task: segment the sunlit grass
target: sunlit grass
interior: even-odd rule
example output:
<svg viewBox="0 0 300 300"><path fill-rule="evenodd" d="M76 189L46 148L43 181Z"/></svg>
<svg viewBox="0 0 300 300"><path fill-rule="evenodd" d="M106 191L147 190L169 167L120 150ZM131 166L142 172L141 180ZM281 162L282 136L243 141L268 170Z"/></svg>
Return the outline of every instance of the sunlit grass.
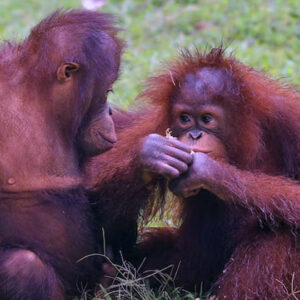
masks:
<svg viewBox="0 0 300 300"><path fill-rule="evenodd" d="M120 25L126 29L122 34L127 42L128 47L123 59L121 78L115 87L115 93L110 96L110 100L124 107L128 106L140 91L143 80L162 65L162 61L172 58L178 53L178 49L184 47L190 48L196 46L201 49L218 45L222 41L224 45L228 47L228 52L233 51L239 59L245 63L262 70L275 77L284 78L285 81L300 82L300 8L298 0L250 0L246 1L226 0L149 0L145 1L133 0L108 0L101 10L117 14L120 20ZM22 39L29 31L30 27L37 23L40 19L59 7L74 8L80 8L82 3L78 0L30 0L26 1L16 0L0 0L0 38L4 39L13 38Z"/></svg>
<svg viewBox="0 0 300 300"><path fill-rule="evenodd" d="M176 277L176 273L178 270L171 265L161 270L150 270L144 273L140 273L140 268L135 268L129 263L122 259L122 264L118 265L113 263L108 257L102 256L105 258L113 265L117 272L116 276L111 278L111 284L107 289L100 285L95 295L92 294L87 291L83 292L81 296L74 299L75 300L86 300L90 299L97 300L170 300L185 300L216 299L209 296L203 297L201 290L194 293L189 292L180 287L176 287L174 281ZM150 283L150 280L156 283L154 288Z"/></svg>

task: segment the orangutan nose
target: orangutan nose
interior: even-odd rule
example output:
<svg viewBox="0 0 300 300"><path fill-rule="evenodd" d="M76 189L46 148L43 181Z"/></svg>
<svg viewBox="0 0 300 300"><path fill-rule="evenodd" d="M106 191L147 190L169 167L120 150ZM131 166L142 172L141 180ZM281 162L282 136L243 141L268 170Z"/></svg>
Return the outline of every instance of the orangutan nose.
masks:
<svg viewBox="0 0 300 300"><path fill-rule="evenodd" d="M197 140L201 138L203 133L203 132L198 130L194 130L189 132L189 137L194 140Z"/></svg>

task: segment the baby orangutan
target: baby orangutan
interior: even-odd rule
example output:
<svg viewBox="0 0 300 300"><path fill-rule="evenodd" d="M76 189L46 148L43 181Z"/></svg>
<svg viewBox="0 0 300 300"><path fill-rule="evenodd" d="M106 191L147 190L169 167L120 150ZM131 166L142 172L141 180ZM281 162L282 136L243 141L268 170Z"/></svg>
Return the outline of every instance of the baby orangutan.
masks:
<svg viewBox="0 0 300 300"><path fill-rule="evenodd" d="M0 56L0 142L1 146L0 171L0 299L41 300L56 300L81 293L80 289L87 287L93 288L102 276L101 259L94 257L80 260L90 254L101 252L101 247L95 213L91 204L85 195L82 183L81 163L91 156L99 154L111 148L116 141L114 126L107 101L107 93L118 76L122 43L116 36L118 31L110 15L86 11L58 11L47 17L32 30L28 38L21 45L6 44L1 47Z"/></svg>
<svg viewBox="0 0 300 300"><path fill-rule="evenodd" d="M148 80L148 85L141 95L151 104L134 112L116 112L114 116L119 140L112 150L91 160L87 167L92 196L99 201L99 210L108 241L116 254L120 250L128 257L136 257L135 261L138 266L145 256L144 270L160 269L170 265L180 265L175 283L191 290L202 287L204 292L211 291L221 299L284 299L300 288L299 228L300 224L300 94L291 87L272 80L231 57L226 57L222 48L216 48L205 54L184 52L182 56L170 63L164 71ZM164 203L165 187L168 182L173 193L181 197L181 210L176 217L182 221L178 229L163 228L149 229L143 234L135 252L137 218L141 210L149 220ZM176 139L169 139L164 136L168 127Z"/></svg>
<svg viewBox="0 0 300 300"><path fill-rule="evenodd" d="M221 49L215 49L206 55L183 56L181 63L173 66L172 73L175 85L170 97L170 129L173 136L193 150L193 161L180 176L174 176L169 185L170 190L181 198L181 213L177 216L182 218L181 226L176 230L169 228L145 229L138 247L140 261L146 257L144 268L152 270L170 265L179 265L176 278L177 284L191 290L202 287L204 291L212 291L221 299L282 299L292 293L289 289L293 283L294 288L300 287L298 228L300 224L300 189L297 180L300 174L299 146L300 138L300 99L297 91L270 80L260 73L256 72L233 59L224 57ZM156 149L154 145L160 137L153 135L146 138L141 151L141 156ZM152 154L150 161L154 163L153 156L163 158L162 154ZM152 79L152 88L156 79L158 87L162 88L158 78ZM159 169L147 169L159 175Z"/></svg>

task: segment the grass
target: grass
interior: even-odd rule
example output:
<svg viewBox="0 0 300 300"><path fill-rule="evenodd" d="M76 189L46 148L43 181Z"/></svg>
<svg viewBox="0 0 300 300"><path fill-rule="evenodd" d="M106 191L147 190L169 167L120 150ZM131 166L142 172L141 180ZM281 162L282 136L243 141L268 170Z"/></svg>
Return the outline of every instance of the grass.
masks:
<svg viewBox="0 0 300 300"><path fill-rule="evenodd" d="M246 1L226 0L148 0L144 1L136 0L108 0L101 10L119 15L120 25L126 29L121 35L126 39L128 46L127 50L123 57L122 72L119 82L115 85L115 94L110 96L111 101L125 108L129 106L140 91L144 79L162 66L162 62L175 56L180 48L186 47L191 48L195 46L202 49L219 45L221 41L228 47L228 52L233 51L238 59L277 78L296 83L300 83L300 8L298 0L250 0ZM28 34L30 28L43 17L59 7L74 8L80 8L82 3L78 0L30 0L26 1L16 0L0 0L0 39L21 39Z"/></svg>
<svg viewBox="0 0 300 300"><path fill-rule="evenodd" d="M115 266L119 274L114 280L112 284L109 288L105 289L102 286L102 297L106 300L116 299L125 300L135 299L160 300L177 300L181 299L188 300L194 299L194 296L190 293L174 285L174 278L167 274L167 269L169 270L171 266L166 268L165 270L156 270L150 271L145 275L140 275L138 270L125 261L123 261L122 265ZM157 289L152 289L149 284L149 278L156 281L159 285Z"/></svg>
<svg viewBox="0 0 300 300"><path fill-rule="evenodd" d="M215 296L202 297L201 291L193 294L179 287L175 287L174 280L176 277L176 270L173 266L169 266L162 270L150 270L146 273L140 275L139 268L135 268L129 263L123 260L121 265L113 264L111 260L107 257L105 258L114 266L118 273L116 277L112 278L112 283L107 289L100 285L96 295L92 295L87 291L83 292L81 298L76 298L73 300L103 300L101 299L108 300L201 300L199 299L215 300ZM152 288L149 283L150 279L157 284L156 288ZM170 275L171 273L175 275Z"/></svg>
<svg viewBox="0 0 300 300"><path fill-rule="evenodd" d="M120 25L126 29L122 34L128 45L127 50L123 58L121 78L115 86L115 93L109 97L111 101L125 108L129 106L140 91L144 79L162 66L164 60L173 58L178 53L178 49L185 47L191 48L196 46L202 50L218 45L222 42L228 48L228 52L233 51L238 59L245 63L263 71L274 77L299 84L300 79L300 8L298 0L250 0L246 1L228 0L144 0L109 0L101 10L119 15ZM0 40L8 39L21 40L29 33L30 28L36 24L39 20L54 10L61 7L72 8L81 8L80 0L0 0ZM153 291L149 286L145 278L141 278L129 265L120 266L124 275L116 279L114 288L107 291L106 300L115 299L154 299L158 300L181 299L195 299L195 296L178 289ZM161 275L163 289L166 280L170 283L170 279Z"/></svg>

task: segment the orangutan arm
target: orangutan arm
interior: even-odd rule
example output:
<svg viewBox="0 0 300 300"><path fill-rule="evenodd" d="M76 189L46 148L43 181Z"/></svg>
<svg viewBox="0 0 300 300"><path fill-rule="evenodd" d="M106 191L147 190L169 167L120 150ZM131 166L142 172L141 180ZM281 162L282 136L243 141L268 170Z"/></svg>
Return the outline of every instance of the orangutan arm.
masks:
<svg viewBox="0 0 300 300"><path fill-rule="evenodd" d="M300 225L300 186L297 181L287 178L279 176L272 176L262 173L256 173L239 169L232 165L214 160L204 153L194 153L194 161L188 172L182 175L170 183L170 188L176 195L180 195L186 198L194 194L201 188L207 189L225 201L232 201L247 208L254 213L261 219L265 219L272 224L278 221L282 221L290 225Z"/></svg>

